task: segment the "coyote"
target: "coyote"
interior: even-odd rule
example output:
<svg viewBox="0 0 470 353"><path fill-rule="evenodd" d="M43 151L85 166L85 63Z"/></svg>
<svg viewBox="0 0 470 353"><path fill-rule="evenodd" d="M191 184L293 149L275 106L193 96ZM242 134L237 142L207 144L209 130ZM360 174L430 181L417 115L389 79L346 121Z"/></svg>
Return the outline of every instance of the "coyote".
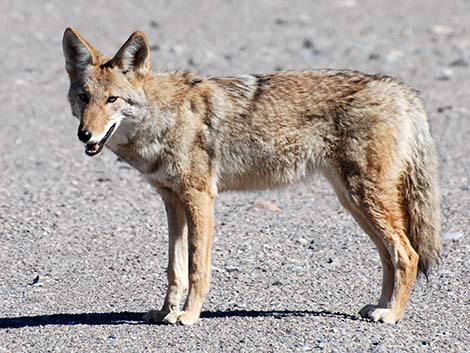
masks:
<svg viewBox="0 0 470 353"><path fill-rule="evenodd" d="M395 323L402 319L410 292L419 271L426 275L431 266L439 262L440 236L440 204L437 154L422 101L413 89L390 77L343 70L322 70L205 78L190 72L157 73L150 70L149 45L144 33L134 32L113 58L104 57L75 31L67 27L63 39L63 48L70 85L68 97L73 115L80 120L77 137L85 144L85 153L90 156L98 155L105 146L143 174L161 195L166 208L169 232L168 288L162 309L149 311L143 319L150 323L193 324L199 319L204 297L209 290L214 199L220 191L271 189L308 181L318 172L327 178L340 201L376 245L383 268L382 292L378 303L364 306L359 312L362 317L375 321ZM186 299L181 312L178 306L186 293Z"/></svg>

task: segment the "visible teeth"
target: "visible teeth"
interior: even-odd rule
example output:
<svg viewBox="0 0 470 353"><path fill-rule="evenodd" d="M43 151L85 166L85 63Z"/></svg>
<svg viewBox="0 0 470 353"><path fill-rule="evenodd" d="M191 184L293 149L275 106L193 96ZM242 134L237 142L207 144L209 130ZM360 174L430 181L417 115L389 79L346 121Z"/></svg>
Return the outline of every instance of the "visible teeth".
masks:
<svg viewBox="0 0 470 353"><path fill-rule="evenodd" d="M98 150L99 149L99 145L97 144L88 144L86 145L86 149L87 151L91 151L93 152Z"/></svg>

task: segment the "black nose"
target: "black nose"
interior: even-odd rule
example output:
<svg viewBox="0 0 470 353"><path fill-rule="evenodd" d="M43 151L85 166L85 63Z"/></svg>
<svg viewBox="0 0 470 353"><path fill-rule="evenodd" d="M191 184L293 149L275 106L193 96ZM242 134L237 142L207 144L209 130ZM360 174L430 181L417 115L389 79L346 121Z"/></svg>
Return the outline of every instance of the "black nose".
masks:
<svg viewBox="0 0 470 353"><path fill-rule="evenodd" d="M92 135L92 133L90 131L86 130L80 130L79 128L77 135L80 140L85 143L89 141Z"/></svg>

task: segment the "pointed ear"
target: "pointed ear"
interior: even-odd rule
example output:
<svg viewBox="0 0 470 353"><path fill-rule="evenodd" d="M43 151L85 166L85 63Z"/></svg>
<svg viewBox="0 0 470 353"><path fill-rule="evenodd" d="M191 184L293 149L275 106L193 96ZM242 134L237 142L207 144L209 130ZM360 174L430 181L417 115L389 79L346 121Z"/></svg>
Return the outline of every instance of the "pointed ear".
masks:
<svg viewBox="0 0 470 353"><path fill-rule="evenodd" d="M124 73L133 74L138 77L142 78L147 74L150 69L150 50L148 42L145 36L142 32L134 32L119 50L112 60L113 64L119 67Z"/></svg>
<svg viewBox="0 0 470 353"><path fill-rule="evenodd" d="M95 65L100 54L76 32L72 28L67 28L64 33L62 44L66 63L66 70L70 75L74 75L78 72L86 69L90 65Z"/></svg>

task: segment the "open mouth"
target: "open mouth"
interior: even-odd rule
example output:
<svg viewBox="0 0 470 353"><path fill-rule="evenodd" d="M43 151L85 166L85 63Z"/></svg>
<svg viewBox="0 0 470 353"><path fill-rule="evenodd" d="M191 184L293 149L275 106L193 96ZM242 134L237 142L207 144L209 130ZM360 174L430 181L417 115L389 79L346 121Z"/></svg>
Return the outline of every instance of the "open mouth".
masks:
<svg viewBox="0 0 470 353"><path fill-rule="evenodd" d="M85 144L85 153L89 156L94 156L100 153L108 140L112 134L116 126L116 123L111 126L111 127L103 138L102 140L97 143L91 143Z"/></svg>

